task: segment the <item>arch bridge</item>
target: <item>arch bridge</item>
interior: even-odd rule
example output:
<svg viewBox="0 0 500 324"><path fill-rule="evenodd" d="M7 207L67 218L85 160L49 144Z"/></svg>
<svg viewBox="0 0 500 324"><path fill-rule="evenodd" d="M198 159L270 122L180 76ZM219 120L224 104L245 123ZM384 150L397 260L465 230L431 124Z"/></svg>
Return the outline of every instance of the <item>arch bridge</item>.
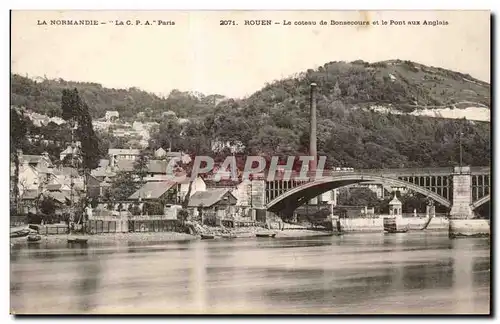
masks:
<svg viewBox="0 0 500 324"><path fill-rule="evenodd" d="M330 190L358 183L375 183L393 187L403 187L419 193L450 209L450 216L460 218L472 218L474 209L489 201L490 193L490 167L456 167L454 168L405 169L364 170L348 172L331 172L311 181L300 182L292 180L285 181L279 180L266 182L266 210L273 212L291 212L308 201Z"/></svg>

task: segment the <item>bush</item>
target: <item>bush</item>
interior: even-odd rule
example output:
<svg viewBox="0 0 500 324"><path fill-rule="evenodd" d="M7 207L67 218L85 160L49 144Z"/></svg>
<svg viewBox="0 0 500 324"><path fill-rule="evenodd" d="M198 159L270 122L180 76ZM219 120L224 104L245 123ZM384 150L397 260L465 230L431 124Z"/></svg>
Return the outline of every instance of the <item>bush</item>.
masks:
<svg viewBox="0 0 500 324"><path fill-rule="evenodd" d="M27 220L29 224L41 224L43 217L41 215L35 214L34 214L30 212L27 216Z"/></svg>

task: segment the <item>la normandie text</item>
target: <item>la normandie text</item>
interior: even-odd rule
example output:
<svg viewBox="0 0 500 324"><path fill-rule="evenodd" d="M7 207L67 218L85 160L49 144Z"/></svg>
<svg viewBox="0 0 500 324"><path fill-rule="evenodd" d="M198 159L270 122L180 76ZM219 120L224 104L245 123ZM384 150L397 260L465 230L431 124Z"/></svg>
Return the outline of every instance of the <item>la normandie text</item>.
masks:
<svg viewBox="0 0 500 324"><path fill-rule="evenodd" d="M143 25L147 26L150 25L166 25L175 26L175 21L155 20L151 21L145 20L146 21L134 20L136 21L128 20L117 20L106 22L101 22L97 20L41 20L37 20L37 25L41 25L48 26L46 25L65 26L93 26L102 24L106 24L108 23L117 26Z"/></svg>
<svg viewBox="0 0 500 324"><path fill-rule="evenodd" d="M51 25L66 26L64 25L73 26L84 26L95 25L99 25L99 21L97 20L48 20L50 21L42 20L38 20L36 25Z"/></svg>

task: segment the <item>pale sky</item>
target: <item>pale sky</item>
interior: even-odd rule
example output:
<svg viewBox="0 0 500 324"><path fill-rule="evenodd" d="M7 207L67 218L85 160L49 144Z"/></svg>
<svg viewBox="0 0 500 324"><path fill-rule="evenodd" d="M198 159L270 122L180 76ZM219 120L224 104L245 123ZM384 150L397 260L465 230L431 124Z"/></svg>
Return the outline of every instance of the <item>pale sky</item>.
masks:
<svg viewBox="0 0 500 324"><path fill-rule="evenodd" d="M484 81L490 82L490 13L486 11L307 11L217 11L180 12L170 11L13 11L11 33L12 72L24 75L100 83L106 87L123 88L134 87L165 95L174 89L238 97L249 95L263 87L266 83L317 67L331 61L353 61L359 59L372 62L390 59L402 59L470 74ZM330 26L330 20L387 20L439 20L449 22L447 26L409 26L374 25L364 26ZM97 26L50 26L50 20L86 19L108 22ZM110 21L127 20L149 20L152 26L116 26ZM244 26L244 20L272 19L272 26ZM293 26L295 20L328 22L327 26ZM234 19L239 26L220 26L220 19ZM152 20L175 21L175 26L160 26ZM283 26L283 20L292 21L292 26ZM39 20L48 22L48 26L38 25Z"/></svg>

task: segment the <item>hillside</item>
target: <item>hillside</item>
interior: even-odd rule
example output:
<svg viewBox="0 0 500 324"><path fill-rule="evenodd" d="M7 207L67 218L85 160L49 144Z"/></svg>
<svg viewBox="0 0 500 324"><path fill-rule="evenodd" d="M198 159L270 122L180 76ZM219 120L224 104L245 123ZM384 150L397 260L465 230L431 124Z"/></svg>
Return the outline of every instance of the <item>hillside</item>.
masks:
<svg viewBox="0 0 500 324"><path fill-rule="evenodd" d="M488 165L490 161L490 124L486 122L418 116L420 112L442 109L490 109L490 85L464 74L405 61L393 60L371 64L362 61L328 63L321 67L267 85L247 98L222 100L223 96L207 96L174 90L166 99L131 87L127 90L107 89L97 84L68 82L60 80L45 80L38 82L16 75L12 76L12 105L29 107L36 112L59 115L60 93L64 87L76 87L89 105L94 118L101 118L107 110L118 110L122 116L131 120L138 112L145 111L147 118L155 118L165 121L158 133L153 135L151 143L154 147L172 145L172 149L190 150L197 154L209 153L211 139L242 143L246 148L245 154L286 155L308 154L309 84L315 81L318 85L318 153L327 156L328 165L339 165L357 168L443 166L458 164L459 148L459 133L463 132L464 163L474 165ZM178 117L188 117L192 122L184 126L184 136L179 136L179 128L160 118L162 113L169 110L174 111Z"/></svg>
<svg viewBox="0 0 500 324"><path fill-rule="evenodd" d="M144 112L146 117L151 119L160 118L162 113L170 110L175 112L180 117L186 117L194 114L202 108L214 106L223 96L217 95L205 96L201 94L173 90L167 99L135 88L123 89L106 88L97 83L65 81L61 79L55 80L37 78L37 80L30 79L16 74L11 74L11 105L26 108L49 117L61 115L60 103L63 88L77 88L81 96L89 105L92 118L96 119L104 117L107 110L115 110L119 112L121 117L127 120L133 120L137 113Z"/></svg>
<svg viewBox="0 0 500 324"><path fill-rule="evenodd" d="M318 93L322 96L321 100L327 103L340 99L344 105L364 107L388 105L396 110L409 113L416 110L445 108L490 107L491 95L491 89L489 84L473 78L469 75L438 68L430 67L408 61L392 60L372 64L361 61L355 61L350 63L340 62L330 62L315 70L311 69L294 77L271 83L251 96L250 99L260 97L263 101L279 103L292 98L296 100L308 95L308 83L313 82L318 83Z"/></svg>
<svg viewBox="0 0 500 324"><path fill-rule="evenodd" d="M247 98L250 102L255 99L267 103L282 103L288 99L298 100L308 94L308 83L313 81L318 84L321 100L328 102L340 100L347 106L354 105L364 107L375 105L389 105L396 110L407 112L424 109L481 107L490 107L491 97L491 89L489 84L464 74L440 68L429 67L409 61L391 60L371 64L363 61L345 62L330 62L315 70L310 69L293 77L271 83ZM116 110L125 118L134 116L139 112L145 111L150 117L159 117L163 111L172 110L180 117L190 117L197 113L210 113L218 102L225 98L220 95L206 95L175 90L166 98L134 88L124 89L114 89L104 88L100 84L44 79L34 80L14 74L11 77L11 104L15 106L24 106L37 112L51 116L59 116L62 89L76 87L92 109L91 113L93 118L102 118L107 110Z"/></svg>

